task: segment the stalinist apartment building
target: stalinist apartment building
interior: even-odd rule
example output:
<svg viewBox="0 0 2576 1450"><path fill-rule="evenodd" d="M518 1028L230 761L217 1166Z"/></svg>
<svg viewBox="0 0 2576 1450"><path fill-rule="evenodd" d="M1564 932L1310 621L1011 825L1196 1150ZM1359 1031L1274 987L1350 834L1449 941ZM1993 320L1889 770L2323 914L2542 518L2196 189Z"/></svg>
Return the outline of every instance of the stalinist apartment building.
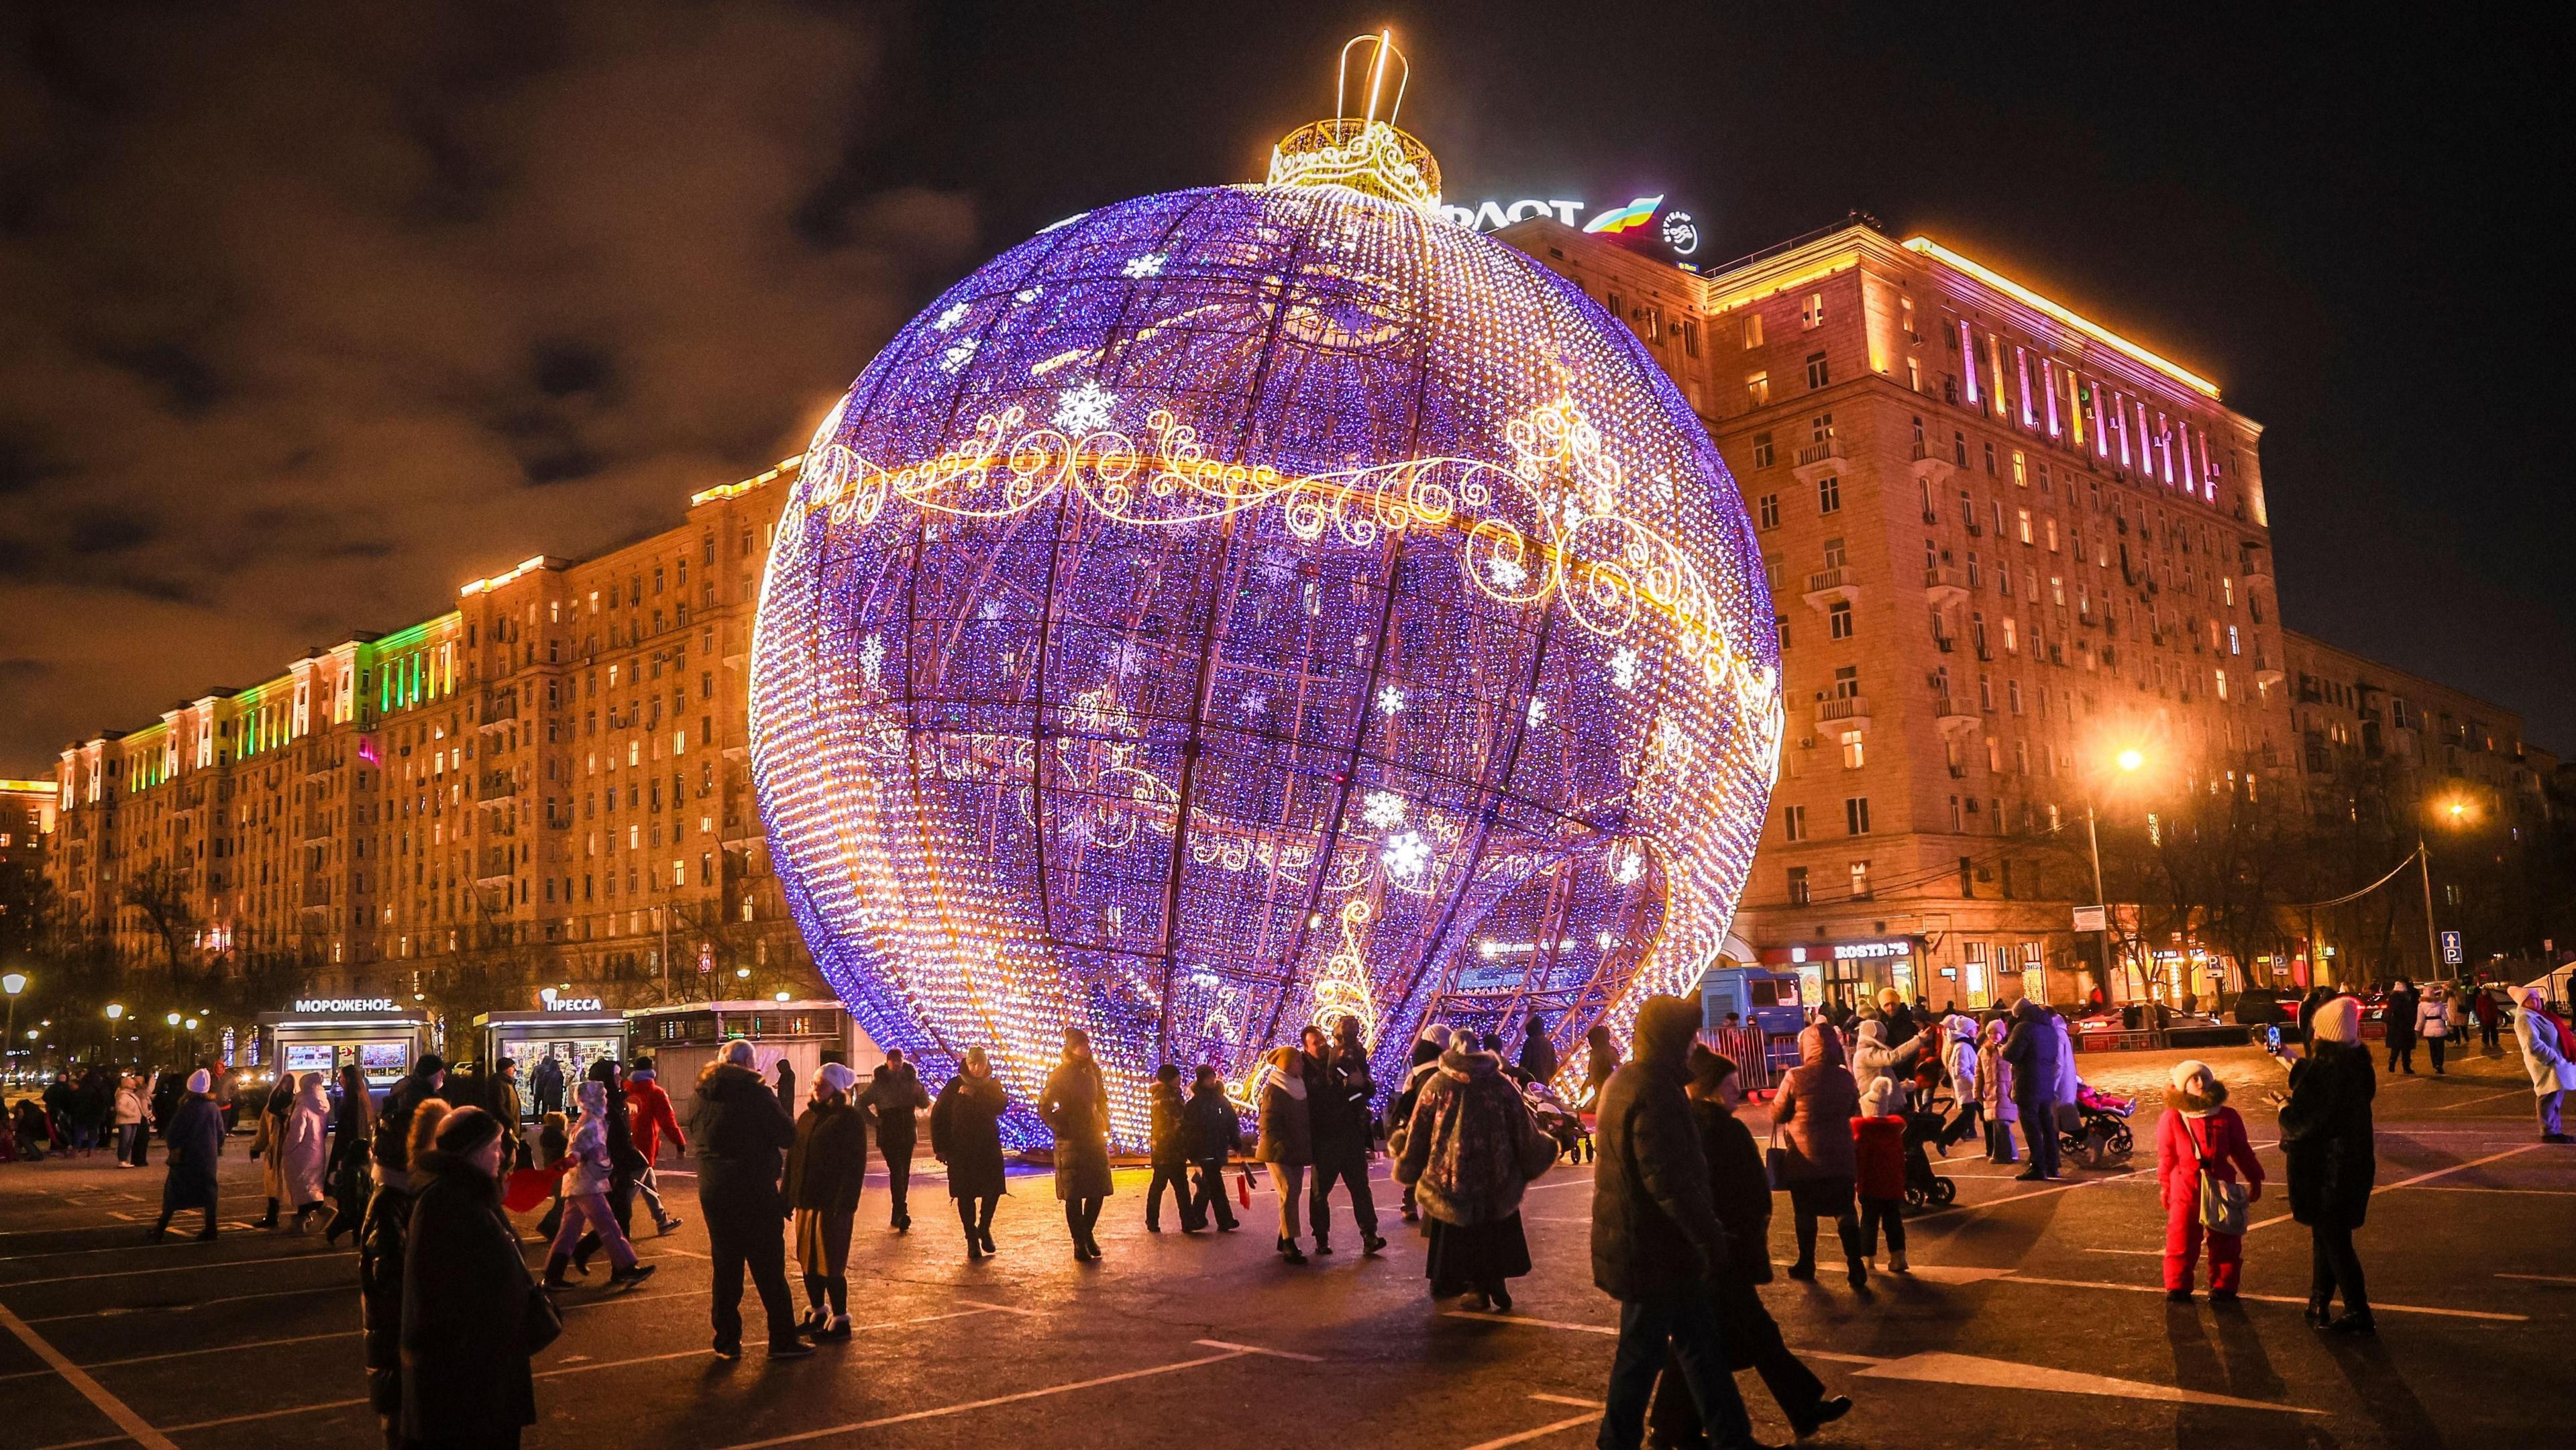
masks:
<svg viewBox="0 0 2576 1450"><path fill-rule="evenodd" d="M2180 791L2285 789L2297 770L2256 423L2228 409L2211 381L1929 239L1901 241L1857 220L1703 275L1544 219L1502 232L1623 319L1676 381L1719 445L1759 532L1783 646L1789 715L1780 781L1735 931L1745 957L1800 969L1817 985L1850 993L1887 986L1964 1006L2018 994L2072 1001L2099 984L2114 1001L2142 994L2143 974L2120 970L2097 984L2093 938L2073 935L2071 907L2094 896L2085 854L2087 805L2133 815Z"/></svg>
<svg viewBox="0 0 2576 1450"><path fill-rule="evenodd" d="M490 965L503 980L613 982L712 977L723 994L788 984L802 951L769 875L748 779L745 661L763 560L795 469L793 460L754 478L694 495L682 525L582 563L542 556L462 586L455 609L388 635L353 634L246 688L214 688L137 729L84 740L61 753L50 868L66 923L141 963L266 951L303 959L309 995L408 998L422 969L460 960Z"/></svg>

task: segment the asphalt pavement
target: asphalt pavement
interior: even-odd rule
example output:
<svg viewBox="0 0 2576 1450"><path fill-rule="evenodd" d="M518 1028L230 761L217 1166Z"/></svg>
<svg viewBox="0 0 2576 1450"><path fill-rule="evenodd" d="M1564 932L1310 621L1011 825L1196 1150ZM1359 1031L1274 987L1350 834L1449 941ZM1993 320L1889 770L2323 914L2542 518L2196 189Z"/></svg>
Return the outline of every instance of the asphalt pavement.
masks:
<svg viewBox="0 0 2576 1450"><path fill-rule="evenodd" d="M916 1176L912 1233L891 1233L881 1179L864 1196L850 1270L857 1337L798 1361L717 1361L708 1352L705 1244L684 1164L664 1171L683 1229L638 1245L661 1272L630 1293L603 1289L605 1264L565 1300L567 1333L538 1359L536 1446L992 1445L1159 1447L1360 1445L1475 1450L1588 1444L1611 1353L1616 1309L1589 1282L1589 1167L1561 1164L1532 1186L1523 1210L1536 1266L1508 1314L1471 1314L1426 1295L1421 1240L1397 1220L1381 1162L1379 1205L1391 1248L1366 1257L1337 1202L1336 1255L1294 1268L1272 1254L1275 1201L1259 1192L1235 1235L1144 1232L1141 1174L1123 1174L1099 1226L1106 1261L1077 1263L1046 1176L1018 1177L995 1222L999 1258L970 1263L936 1171ZM1963 1146L1938 1165L1959 1188L1956 1206L1910 1220L1912 1272L1855 1294L1836 1272L1764 1291L1788 1338L1856 1410L1808 1443L1822 1446L2233 1445L2557 1444L2569 1420L2568 1347L2576 1310L2576 1148L2539 1144L2518 1059L2472 1055L2447 1078L2381 1078L2379 1195L2359 1239L2382 1329L2376 1341L2321 1336L2301 1323L2310 1257L2305 1230L2286 1219L2269 1104L2280 1069L2242 1049L2198 1054L2220 1068L2276 1182L2254 1209L2242 1303L2168 1305L2158 1280L2162 1222L2151 1174L2154 1120L2173 1053L2102 1054L2082 1060L2088 1082L2139 1097L2135 1158L2029 1184ZM143 1244L162 1176L93 1160L0 1166L0 1450L129 1444L198 1447L367 1446L377 1434L363 1397L352 1251L257 1229L256 1169L237 1135L224 1171L224 1231L215 1243ZM1766 1438L1787 1439L1785 1422L1749 1373L1741 1383ZM1772 1247L1785 1262L1793 1243L1782 1199Z"/></svg>

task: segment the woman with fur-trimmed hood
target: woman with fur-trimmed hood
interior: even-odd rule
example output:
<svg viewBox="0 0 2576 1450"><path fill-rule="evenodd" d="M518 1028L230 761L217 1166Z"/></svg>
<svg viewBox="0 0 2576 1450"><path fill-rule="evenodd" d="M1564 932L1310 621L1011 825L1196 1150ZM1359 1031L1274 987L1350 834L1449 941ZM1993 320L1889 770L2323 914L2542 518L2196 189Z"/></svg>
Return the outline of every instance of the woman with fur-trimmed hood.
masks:
<svg viewBox="0 0 2576 1450"><path fill-rule="evenodd" d="M1527 1184L1556 1160L1556 1144L1541 1131L1496 1054L1476 1050L1470 1035L1456 1035L1423 1083L1394 1154L1393 1177L1412 1188L1430 1237L1425 1270L1435 1297L1466 1292L1470 1309L1511 1307L1505 1280L1527 1274L1531 1266L1518 1208Z"/></svg>
<svg viewBox="0 0 2576 1450"><path fill-rule="evenodd" d="M2176 1064L2169 1075L2171 1089L2158 1128L2158 1180L2168 1222L2163 1264L2168 1297L2178 1302L2190 1299L2196 1262L2205 1233L2210 1261L2210 1297L2213 1302L2233 1302L2238 1295L2243 1237L2204 1229L2200 1211L2200 1185L2204 1170L2223 1184L2246 1183L2248 1203L2259 1200L2266 1176L2253 1151L2241 1116L2227 1104L2227 1088L2207 1064L2189 1058Z"/></svg>

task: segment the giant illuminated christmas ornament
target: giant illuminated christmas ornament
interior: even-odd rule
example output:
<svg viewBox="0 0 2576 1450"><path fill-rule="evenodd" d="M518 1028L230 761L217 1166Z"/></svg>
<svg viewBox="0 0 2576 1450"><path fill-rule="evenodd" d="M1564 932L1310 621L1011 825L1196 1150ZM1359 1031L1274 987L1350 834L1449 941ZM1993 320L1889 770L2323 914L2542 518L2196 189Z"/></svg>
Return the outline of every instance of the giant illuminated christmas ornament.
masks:
<svg viewBox="0 0 2576 1450"><path fill-rule="evenodd" d="M1781 735L1777 656L1762 568L1737 492L1702 426L1631 331L1529 255L1441 218L1437 163L1392 121L1403 64L1380 35L1358 40L1350 110L1285 138L1264 184L1181 191L1112 205L1054 224L943 294L876 357L816 433L777 533L752 649L753 766L777 873L818 965L875 1040L927 1058L931 1077L981 1043L1015 1098L1035 1095L1068 1027L1086 1027L1110 1082L1119 1136L1141 1136L1154 1067L1209 1062L1240 1082L1260 1050L1345 1013L1361 1022L1388 1082L1427 1016L1506 1032L1540 1009L1562 1048L1604 1019L1622 1032L1645 994L1688 989L1716 957L1757 841Z"/></svg>

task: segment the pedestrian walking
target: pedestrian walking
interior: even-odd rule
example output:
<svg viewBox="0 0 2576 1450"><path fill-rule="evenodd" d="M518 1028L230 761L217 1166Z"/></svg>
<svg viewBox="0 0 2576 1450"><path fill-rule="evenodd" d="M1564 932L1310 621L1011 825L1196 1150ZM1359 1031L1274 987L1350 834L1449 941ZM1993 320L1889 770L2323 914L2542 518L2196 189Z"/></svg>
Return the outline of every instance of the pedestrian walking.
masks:
<svg viewBox="0 0 2576 1450"><path fill-rule="evenodd" d="M1154 1083L1149 1090L1149 1155L1151 1174L1145 1210L1147 1232L1161 1233L1160 1205L1166 1186L1171 1190L1182 1233L1196 1233L1202 1225L1191 1196L1188 1177L1189 1158L1185 1120L1187 1105L1178 1087L1180 1072L1176 1064L1161 1064Z"/></svg>
<svg viewBox="0 0 2576 1450"><path fill-rule="evenodd" d="M2446 988L2440 983L2430 983L2425 989L2416 1013L2416 1034L2428 1053L2434 1075L2446 1075L2444 1062L2446 1045L2451 1032Z"/></svg>
<svg viewBox="0 0 2576 1450"><path fill-rule="evenodd" d="M2172 1091L2158 1126L2158 1179L2167 1225L2163 1262L2168 1299L2185 1303L2191 1298L2196 1264L2204 1236L2208 1244L2210 1298L2213 1303L2233 1303L2238 1297L2241 1269L2243 1207L2260 1199L2265 1178L2239 1113L2227 1104L2228 1090L2207 1064L2189 1058L2176 1064L2168 1076ZM2234 1231L2219 1228L2212 1215L2237 1223ZM2231 1184L2246 1189L2240 1199L2229 1192Z"/></svg>
<svg viewBox="0 0 2576 1450"><path fill-rule="evenodd" d="M2388 1054L2388 1071L2414 1075L2413 1061L2422 997L2410 980L2403 977L2396 979L2383 1001L2383 1019L2384 1039Z"/></svg>
<svg viewBox="0 0 2576 1450"><path fill-rule="evenodd" d="M115 1152L120 1169L142 1168L142 1146L145 1140L149 1112L142 1080L139 1076L128 1074L120 1077L114 1104L113 1120L116 1133Z"/></svg>
<svg viewBox="0 0 2576 1450"><path fill-rule="evenodd" d="M1733 1369L1754 1368L1800 1440L1851 1410L1849 1397L1828 1395L1825 1385L1788 1347L1756 1288L1774 1278L1767 1242L1773 1200L1760 1149L1736 1111L1742 1100L1741 1072L1730 1057L1694 1045L1689 1055L1691 1109L1711 1175L1712 1206L1729 1243L1725 1271L1713 1276L1713 1296ZM1699 1445L1705 1440L1680 1362L1669 1355L1648 1416L1649 1435L1659 1446Z"/></svg>
<svg viewBox="0 0 2576 1450"><path fill-rule="evenodd" d="M1309 1118L1314 1167L1309 1203L1316 1255L1330 1255L1330 1195L1337 1184L1346 1189L1364 1253L1373 1255L1383 1250L1369 1177L1375 1126L1370 1102L1375 1092L1368 1051L1356 1019L1346 1014L1336 1018L1330 1045L1316 1029L1309 1027ZM1499 1041L1490 1045L1499 1067Z"/></svg>
<svg viewBox="0 0 2576 1450"><path fill-rule="evenodd" d="M362 1318L362 1350L369 1403L376 1415L388 1450L405 1450L401 1416L401 1337L405 1259L414 1200L410 1170L370 1163L370 1190L364 1219L356 1235ZM428 1099L414 1109L404 1161L423 1159L434 1151L436 1131L450 1110L442 1099Z"/></svg>
<svg viewBox="0 0 2576 1450"><path fill-rule="evenodd" d="M2011 1070L2014 1108L2029 1150L2030 1167L2017 1178L2028 1181L2055 1180L2060 1176L2059 1141L2057 1126L2058 1088L2065 1040L2057 1030L2055 1012L2024 995L2012 1010L2013 1023L1999 1055Z"/></svg>
<svg viewBox="0 0 2576 1450"><path fill-rule="evenodd" d="M340 1100L334 1109L330 1153L326 1171L334 1212L326 1228L326 1244L334 1246L344 1232L355 1238L363 1229L372 1192L371 1149L376 1113L371 1095L362 1070L355 1064L343 1065L340 1074Z"/></svg>
<svg viewBox="0 0 2576 1450"><path fill-rule="evenodd" d="M445 1079L445 1061L435 1053L416 1059L410 1072L389 1091L378 1111L373 1149L376 1159L399 1169L407 1166L410 1116L419 1103L440 1095Z"/></svg>
<svg viewBox="0 0 2576 1450"><path fill-rule="evenodd" d="M1059 1062L1049 1077L1036 1109L1054 1138L1054 1177L1056 1196L1062 1202L1077 1261L1097 1261L1103 1256L1093 1231L1105 1200L1114 1190L1107 1148L1108 1108L1105 1081L1091 1054L1087 1032L1068 1028Z"/></svg>
<svg viewBox="0 0 2576 1450"><path fill-rule="evenodd" d="M1268 1166L1279 1197L1278 1253L1290 1263L1301 1264L1308 1262L1297 1240L1302 1229L1299 1205L1307 1170L1312 1161L1311 1128L1304 1054L1294 1046L1281 1046L1272 1051L1260 1076L1259 1098L1261 1112L1254 1158Z"/></svg>
<svg viewBox="0 0 2576 1450"><path fill-rule="evenodd" d="M783 1055L775 1061L775 1092L782 1109L792 1116L801 1109L796 1096L796 1075L793 1065L789 1059Z"/></svg>
<svg viewBox="0 0 2576 1450"><path fill-rule="evenodd" d="M2564 1130L2562 1111L2565 1092L2576 1088L2576 1044L2569 1043L2557 1018L2548 1012L2546 996L2537 988L2525 988L2519 993L2518 1010L2514 1015L2514 1034L2534 1090L2542 1142L2563 1144L2572 1140Z"/></svg>
<svg viewBox="0 0 2576 1450"><path fill-rule="evenodd" d="M1789 1276L1799 1279L1813 1279L1818 1219L1832 1217L1844 1252L1848 1278L1855 1288L1865 1287L1867 1279L1855 1201L1857 1165L1850 1121L1858 1112L1859 1092L1844 1062L1839 1037L1830 1026L1818 1023L1800 1031L1801 1065L1785 1074L1773 1103L1772 1147L1777 1156L1777 1176L1792 1201L1798 1252Z"/></svg>
<svg viewBox="0 0 2576 1450"><path fill-rule="evenodd" d="M2489 1056L2500 1055L2500 1031L2503 1014L2492 990L2483 985L2474 988L2470 1007L2478 1025L2482 1048Z"/></svg>
<svg viewBox="0 0 2576 1450"><path fill-rule="evenodd" d="M1621 1063L1620 1052L1608 1024L1596 1022L1586 1033L1587 1054L1585 1076L1585 1096L1581 1107L1588 1109L1597 1108L1599 1092Z"/></svg>
<svg viewBox="0 0 2576 1450"><path fill-rule="evenodd" d="M293 1110L296 1090L294 1074L280 1070L263 1102L250 1150L252 1158L262 1161L262 1187L266 1202L265 1212L257 1227L276 1230L281 1200L288 1198L283 1149Z"/></svg>
<svg viewBox="0 0 2576 1450"><path fill-rule="evenodd" d="M1541 1131L1520 1093L1503 1072L1499 1054L1476 1049L1462 1032L1442 1055L1436 1072L1425 1080L1399 1141L1391 1141L1394 1178L1414 1186L1430 1240L1424 1270L1434 1298L1464 1293L1470 1310L1510 1309L1509 1279L1526 1275L1531 1266L1519 1207L1526 1187L1557 1159L1556 1142Z"/></svg>
<svg viewBox="0 0 2576 1450"><path fill-rule="evenodd" d="M1009 1105L1005 1090L992 1076L985 1048L969 1047L960 1070L944 1084L932 1108L930 1124L933 1157L947 1167L949 1188L965 1237L970 1262L998 1252L990 1231L999 1197L1007 1190L999 1124Z"/></svg>
<svg viewBox="0 0 2576 1450"><path fill-rule="evenodd" d="M563 1112L565 1108L565 1078L561 1059L550 1052L541 1058L533 1072L530 1085L534 1100L535 1113L540 1117L549 1112Z"/></svg>
<svg viewBox="0 0 2576 1450"><path fill-rule="evenodd" d="M637 1179L645 1161L634 1143L628 1104L618 1062L612 1055L594 1059L583 1080L601 1085L602 1117L609 1170L607 1205L621 1236L631 1241L631 1215ZM595 1228L585 1233L573 1250L573 1268L586 1278L589 1262L601 1245L602 1237ZM581 1095L585 1120L590 1114L588 1094Z"/></svg>
<svg viewBox="0 0 2576 1450"><path fill-rule="evenodd" d="M286 1201L294 1206L292 1233L304 1234L311 1219L325 1207L331 1109L324 1090L322 1073L304 1073L289 1110L283 1143L278 1153Z"/></svg>
<svg viewBox="0 0 2576 1450"><path fill-rule="evenodd" d="M752 1065L755 1055L751 1042L736 1038L702 1071L695 1088L692 1128L699 1160L699 1202L710 1240L713 1352L721 1359L738 1359L742 1352L741 1296L747 1268L766 1313L769 1355L773 1360L810 1354L813 1348L799 1336L785 1277L784 1210L780 1189L784 1155L794 1142L794 1123Z"/></svg>
<svg viewBox="0 0 2576 1450"><path fill-rule="evenodd" d="M560 1332L560 1319L532 1285L501 1201L498 1177L504 1149L502 1125L487 1111L467 1106L444 1115L433 1142L412 1169L417 1187L404 1260L400 1352L400 1413L403 1438L408 1446L515 1449L526 1426L536 1423L531 1356Z"/></svg>
<svg viewBox="0 0 2576 1450"><path fill-rule="evenodd" d="M1533 1011L1527 1018L1517 1064L1523 1073L1533 1082L1545 1084L1553 1080L1559 1068L1559 1056L1548 1032L1544 1016Z"/></svg>
<svg viewBox="0 0 2576 1450"><path fill-rule="evenodd" d="M2290 1066L2287 1097L2274 1093L2281 1146L2287 1161L2288 1192L2293 1218L2311 1229L2313 1281L2306 1316L2311 1324L2350 1334L2373 1335L2376 1329L2352 1235L2363 1225L2375 1181L2375 1141L2371 1104L2376 1089L2370 1054L2359 1041L2360 1003L2342 995L2321 1003L2312 1016L2309 1054ZM2338 1290L2345 1304L2342 1316L2328 1320Z"/></svg>
<svg viewBox="0 0 2576 1450"><path fill-rule="evenodd" d="M1409 1121L1423 1083L1436 1069L1449 1037L1447 1029L1434 1024L1425 1026L1413 1044L1405 1082L1386 1107L1382 1124L1384 1135L1390 1140ZM1418 1223L1419 1213L1416 1192L1412 1184L1403 1187L1400 1211L1403 1222Z"/></svg>
<svg viewBox="0 0 2576 1450"><path fill-rule="evenodd" d="M682 1225L683 1219L668 1211L658 1183L658 1156L666 1136L676 1156L686 1157L687 1140L677 1120L669 1094L659 1083L653 1057L640 1055L634 1059L625 1084L628 1124L634 1150L642 1165L634 1177L634 1186L643 1198L659 1233L665 1235Z"/></svg>
<svg viewBox="0 0 2576 1450"><path fill-rule="evenodd" d="M1874 1271L1878 1243L1883 1229L1892 1273L1905 1274L1911 1271L1905 1254L1904 1209L1906 1116L1896 1110L1900 1091L1894 1080L1881 1074L1861 1092L1856 1115L1849 1122L1854 1142L1855 1190L1858 1201L1861 1251L1864 1266Z"/></svg>
<svg viewBox="0 0 2576 1450"><path fill-rule="evenodd" d="M2456 981L2445 985L2442 996L2446 1017L2446 1042L2450 1049L2466 1051L2472 1023L2472 1016L2469 1001L2474 989L2464 983Z"/></svg>
<svg viewBox="0 0 2576 1450"><path fill-rule="evenodd" d="M1182 1123L1185 1150L1196 1171L1196 1189L1190 1207L1200 1229L1213 1222L1221 1232L1234 1232L1238 1226L1225 1192L1224 1172L1229 1156L1241 1147L1240 1119L1214 1067L1204 1064L1197 1067ZM1184 1218L1184 1231L1190 1231L1190 1219Z"/></svg>
<svg viewBox="0 0 2576 1450"><path fill-rule="evenodd" d="M186 1209L201 1209L205 1220L197 1239L211 1242L217 1235L217 1171L225 1132L221 1112L210 1095L211 1074L201 1067L186 1079L185 1094L162 1126L167 1149L161 1211L146 1240L160 1242L176 1212Z"/></svg>
<svg viewBox="0 0 2576 1450"><path fill-rule="evenodd" d="M887 1170L890 1205L889 1227L900 1234L912 1226L908 1208L909 1183L918 1134L918 1113L932 1104L915 1070L898 1046L886 1050L886 1061L874 1070L866 1093L866 1108L875 1126L878 1148Z"/></svg>
<svg viewBox="0 0 2576 1450"><path fill-rule="evenodd" d="M1980 1029L1977 1052L1979 1099L1984 1115L1988 1161L2008 1164L2019 1160L2019 1152L2012 1133L2018 1120L2018 1108L2014 1099L2013 1066L2001 1056L2008 1032L2008 1022L1999 1016Z"/></svg>
<svg viewBox="0 0 2576 1450"><path fill-rule="evenodd" d="M801 1329L815 1340L847 1340L852 1332L848 1304L847 1265L854 1216L861 1197L867 1165L866 1112L849 1097L857 1079L847 1064L836 1062L819 1067L813 1103L800 1115L788 1164L788 1200L794 1211L795 1242L809 1304Z"/></svg>
<svg viewBox="0 0 2576 1450"><path fill-rule="evenodd" d="M641 1265L610 1204L615 1174L610 1145L610 1126L613 1115L608 1084L594 1077L583 1080L579 1088L580 1117L567 1146L567 1161L561 1179L563 1210L543 1281L550 1291L571 1288L563 1273L580 1246L594 1237L605 1246L611 1264L610 1287L628 1286L650 1276L657 1266Z"/></svg>
<svg viewBox="0 0 2576 1450"><path fill-rule="evenodd" d="M1596 1286L1620 1303L1619 1332L1597 1442L1605 1450L1638 1450L1656 1378L1671 1357L1677 1359L1708 1443L1731 1450L1755 1444L1748 1415L1734 1381L1726 1331L1713 1302L1719 1274L1731 1263L1727 1234L1715 1215L1710 1171L1685 1091L1688 1055L1701 1015L1696 1001L1654 996L1640 1006L1635 1031L1636 1061L1616 1069L1600 1093L1590 1247ZM1804 1063L1781 1088L1785 1098L1812 1067ZM1826 1071L1850 1081L1838 1060ZM1848 1145L1847 1115L1835 1125Z"/></svg>
<svg viewBox="0 0 2576 1450"><path fill-rule="evenodd" d="M529 1152L524 1136L524 1128L527 1118L527 1101L520 1078L519 1062L514 1058L502 1057L489 1084L490 1109L504 1130L504 1172L529 1166Z"/></svg>
<svg viewBox="0 0 2576 1450"><path fill-rule="evenodd" d="M1901 993L1892 987L1882 989L1878 995L1882 1035L1886 1045L1892 1048L1900 1048L1912 1042L1921 1029L1921 1020L1916 1011L1907 1005ZM1854 1062L1855 1070L1863 1066L1856 1056Z"/></svg>

